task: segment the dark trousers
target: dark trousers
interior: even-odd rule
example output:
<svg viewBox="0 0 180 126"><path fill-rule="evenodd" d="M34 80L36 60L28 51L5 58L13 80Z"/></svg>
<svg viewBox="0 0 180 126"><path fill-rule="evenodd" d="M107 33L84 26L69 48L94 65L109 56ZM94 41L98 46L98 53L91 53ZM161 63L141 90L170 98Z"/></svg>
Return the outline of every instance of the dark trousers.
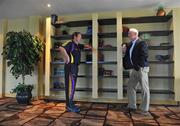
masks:
<svg viewBox="0 0 180 126"><path fill-rule="evenodd" d="M76 84L78 73L78 65L74 64L65 64L64 68L65 74L65 88L66 102L66 106L68 106L70 101L73 101L74 97Z"/></svg>

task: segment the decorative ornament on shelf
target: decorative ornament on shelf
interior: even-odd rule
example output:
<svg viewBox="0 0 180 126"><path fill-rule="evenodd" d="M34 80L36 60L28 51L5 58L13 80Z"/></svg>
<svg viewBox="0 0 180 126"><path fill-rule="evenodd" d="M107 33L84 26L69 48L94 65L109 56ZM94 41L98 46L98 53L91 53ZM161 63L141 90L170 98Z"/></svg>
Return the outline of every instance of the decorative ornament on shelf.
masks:
<svg viewBox="0 0 180 126"><path fill-rule="evenodd" d="M70 30L68 26L64 25L63 24L60 28L60 30L62 33L62 35L68 35L69 34L69 30Z"/></svg>
<svg viewBox="0 0 180 126"><path fill-rule="evenodd" d="M150 42L151 38L151 34L147 33L143 33L145 34L141 34L140 37L141 39L147 42Z"/></svg>
<svg viewBox="0 0 180 126"><path fill-rule="evenodd" d="M124 33L127 33L129 31L129 27L125 26L122 27Z"/></svg>
<svg viewBox="0 0 180 126"><path fill-rule="evenodd" d="M57 22L58 18L59 17L55 14L52 14L51 17L51 23L54 24Z"/></svg>
<svg viewBox="0 0 180 126"><path fill-rule="evenodd" d="M166 15L166 11L164 10L164 6L160 5L157 10L156 16L165 16Z"/></svg>

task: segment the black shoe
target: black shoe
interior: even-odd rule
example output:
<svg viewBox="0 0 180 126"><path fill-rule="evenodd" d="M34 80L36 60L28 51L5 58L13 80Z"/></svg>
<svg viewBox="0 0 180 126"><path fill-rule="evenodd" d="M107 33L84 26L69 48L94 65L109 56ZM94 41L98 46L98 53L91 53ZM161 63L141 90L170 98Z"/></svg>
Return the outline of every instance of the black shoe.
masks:
<svg viewBox="0 0 180 126"><path fill-rule="evenodd" d="M70 101L69 104L70 107L74 109L75 109L76 112L80 112L80 108L79 107L75 105L73 101Z"/></svg>
<svg viewBox="0 0 180 126"><path fill-rule="evenodd" d="M71 106L67 106L66 109L68 112L72 112L79 113L80 111L75 108Z"/></svg>

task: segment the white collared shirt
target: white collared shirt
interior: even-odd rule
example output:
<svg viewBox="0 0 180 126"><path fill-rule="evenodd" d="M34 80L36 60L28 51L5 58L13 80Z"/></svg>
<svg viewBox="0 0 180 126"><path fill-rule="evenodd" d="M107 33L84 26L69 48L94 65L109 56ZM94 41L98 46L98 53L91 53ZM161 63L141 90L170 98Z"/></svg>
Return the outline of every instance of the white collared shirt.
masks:
<svg viewBox="0 0 180 126"><path fill-rule="evenodd" d="M134 48L135 44L138 39L137 37L136 39L132 41L132 45L129 51L130 59L132 65L133 65L132 58L131 60L132 56L132 52Z"/></svg>

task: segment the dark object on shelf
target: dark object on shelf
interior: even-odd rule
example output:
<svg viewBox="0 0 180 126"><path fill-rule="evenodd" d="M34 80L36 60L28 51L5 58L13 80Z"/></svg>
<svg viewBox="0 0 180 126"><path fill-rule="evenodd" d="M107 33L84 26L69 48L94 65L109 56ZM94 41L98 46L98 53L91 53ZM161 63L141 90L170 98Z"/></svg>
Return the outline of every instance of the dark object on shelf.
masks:
<svg viewBox="0 0 180 126"><path fill-rule="evenodd" d="M63 58L54 57L54 61L63 62L64 61Z"/></svg>
<svg viewBox="0 0 180 126"><path fill-rule="evenodd" d="M129 76L129 71L123 71L123 76Z"/></svg>
<svg viewBox="0 0 180 126"><path fill-rule="evenodd" d="M53 83L53 87L56 89L63 89L64 87L64 83L62 82L57 82L59 81Z"/></svg>
<svg viewBox="0 0 180 126"><path fill-rule="evenodd" d="M156 15L157 16L165 16L166 14L166 13L163 6L162 6L158 7L158 9Z"/></svg>
<svg viewBox="0 0 180 126"><path fill-rule="evenodd" d="M55 24L58 19L58 16L56 14L52 14L51 17L51 23L54 24Z"/></svg>
<svg viewBox="0 0 180 126"><path fill-rule="evenodd" d="M104 68L103 67L99 67L98 70L98 74L99 76L103 76L104 74Z"/></svg>
<svg viewBox="0 0 180 126"><path fill-rule="evenodd" d="M169 59L170 57L170 55L156 55L155 58L160 61L163 62Z"/></svg>
<svg viewBox="0 0 180 126"><path fill-rule="evenodd" d="M54 69L54 74L55 76L59 75L60 76L64 76L64 69L56 67Z"/></svg>
<svg viewBox="0 0 180 126"><path fill-rule="evenodd" d="M160 43L160 46L170 46L170 43Z"/></svg>
<svg viewBox="0 0 180 126"><path fill-rule="evenodd" d="M99 40L98 45L98 47L103 47L104 45L104 40Z"/></svg>
<svg viewBox="0 0 180 126"><path fill-rule="evenodd" d="M98 61L104 61L104 55L102 53L98 53ZM92 61L92 54L87 54L86 57L86 61L88 62Z"/></svg>
<svg viewBox="0 0 180 126"><path fill-rule="evenodd" d="M105 45L104 44L103 48L112 48L113 46L109 44Z"/></svg>
<svg viewBox="0 0 180 126"><path fill-rule="evenodd" d="M92 35L92 26L88 26L87 31L86 33Z"/></svg>
<svg viewBox="0 0 180 126"><path fill-rule="evenodd" d="M104 56L100 51L98 54L98 61L104 61Z"/></svg>
<svg viewBox="0 0 180 126"><path fill-rule="evenodd" d="M68 32L65 30L63 30L62 33L64 35L68 35Z"/></svg>
<svg viewBox="0 0 180 126"><path fill-rule="evenodd" d="M112 76L113 72L112 70L104 70L104 74L103 72L104 76Z"/></svg>
<svg viewBox="0 0 180 126"><path fill-rule="evenodd" d="M89 43L90 46L92 46L92 38L90 38L88 43Z"/></svg>
<svg viewBox="0 0 180 126"><path fill-rule="evenodd" d="M62 35L68 35L69 34L69 30L70 30L68 26L67 25L62 25L60 28L61 33L62 31Z"/></svg>
<svg viewBox="0 0 180 126"><path fill-rule="evenodd" d="M102 33L103 31L103 29L101 25L99 25L98 28L98 33Z"/></svg>
<svg viewBox="0 0 180 126"><path fill-rule="evenodd" d="M127 26L123 26L123 32L129 32L129 28Z"/></svg>
<svg viewBox="0 0 180 126"><path fill-rule="evenodd" d="M92 61L92 54L88 54L87 56L86 54L86 60L87 62Z"/></svg>
<svg viewBox="0 0 180 126"><path fill-rule="evenodd" d="M56 42L55 41L54 46L55 49L60 47L62 44L62 42Z"/></svg>

